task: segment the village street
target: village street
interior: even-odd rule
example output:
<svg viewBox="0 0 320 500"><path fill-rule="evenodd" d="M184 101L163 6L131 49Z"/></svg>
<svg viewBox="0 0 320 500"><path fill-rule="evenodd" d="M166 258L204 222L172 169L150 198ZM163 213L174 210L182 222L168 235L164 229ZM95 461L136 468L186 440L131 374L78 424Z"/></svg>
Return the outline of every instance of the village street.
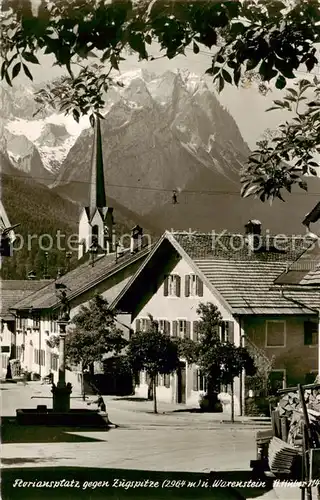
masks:
<svg viewBox="0 0 320 500"><path fill-rule="evenodd" d="M25 481L73 479L80 479L81 484L87 481L103 481L111 478L127 478L142 472L144 479L157 477L181 480L198 481L210 472L214 472L214 479L235 481L251 479L249 463L255 456L255 436L257 429L252 423L221 423L222 416L181 411L177 405L159 404L159 415L152 415L152 402L139 401L122 398L106 397L110 420L120 427L106 431L66 432L61 429L44 427L32 428L25 427L23 432L7 425L17 408L35 407L39 404L51 405L50 399L40 399L50 395L50 386L31 381L28 385L6 384L1 385L1 401L3 421L2 470L4 490L2 499L25 498L79 498L79 492L66 489L53 490L40 491L33 488L12 488L13 484L21 478ZM163 497L204 498L227 499L262 498L266 500L279 498L292 499L296 497L291 489L280 488L281 496L270 490L260 488L232 489L215 488L214 493L204 489L185 495L180 488L161 493ZM88 485L86 498L101 498L106 497L106 493L100 488L91 489ZM79 394L73 394L72 408L83 408L85 404L81 400ZM144 492L147 498L163 498L158 493L149 488ZM137 491L122 489L123 493L138 499ZM116 498L122 498L118 489L107 490ZM4 491L10 491L7 497Z"/></svg>
<svg viewBox="0 0 320 500"><path fill-rule="evenodd" d="M47 466L79 466L108 467L150 470L162 470L200 472L208 472L212 470L249 470L249 460L255 457L255 429L251 427L247 429L239 429L229 424L220 425L221 415L204 414L174 411L179 406L159 403L159 415L152 414L152 402L129 401L121 398L106 397L110 420L120 427L108 431L82 432L77 431L78 441L75 437L72 441L66 436L54 439L44 446L44 438L33 437L43 442L32 442L27 435L20 439L28 442L7 443L5 437L2 451L3 465L9 466L17 464L14 459L19 459L19 466L27 466L32 463L41 465L41 459ZM2 403L2 416L6 417L15 416L16 408L30 408L42 404L52 405L50 399L39 399L46 396L50 397L50 386L32 382L25 386L14 384L6 384L1 387ZM88 406L81 401L80 395L71 394L77 398L70 401L73 408Z"/></svg>

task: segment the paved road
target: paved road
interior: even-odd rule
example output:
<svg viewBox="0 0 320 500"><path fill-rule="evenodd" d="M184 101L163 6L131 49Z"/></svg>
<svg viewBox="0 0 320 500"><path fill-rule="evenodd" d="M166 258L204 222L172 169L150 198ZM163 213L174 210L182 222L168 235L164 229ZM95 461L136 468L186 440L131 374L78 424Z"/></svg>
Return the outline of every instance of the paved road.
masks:
<svg viewBox="0 0 320 500"><path fill-rule="evenodd" d="M200 414L172 413L170 405L160 405L160 410L171 410L166 414L152 415L152 405L148 402L119 401L109 398L108 407L110 419L120 427L106 431L91 432L59 433L55 430L53 436L48 429L41 429L33 435L29 429L22 437L9 436L16 443L4 443L2 451L3 463L7 466L13 466L19 462L19 466L27 466L31 463L50 466L82 466L124 468L129 469L185 471L194 472L208 472L212 470L249 470L249 462L255 455L255 428L239 429L221 425L212 416ZM2 388L2 416L13 416L17 407L27 408L48 402L50 407L50 400L39 399L45 395L50 396L50 387L32 383L26 386L4 384ZM72 407L84 407L80 398L72 400ZM51 442L43 444L46 439L46 434ZM31 396L40 398L31 400Z"/></svg>
<svg viewBox="0 0 320 500"><path fill-rule="evenodd" d="M221 415L198 414L181 411L175 412L178 406L159 404L160 415L152 415L152 403L113 398L107 398L108 417L120 427L107 431L87 432L41 427L24 427L23 431L11 421L17 408L31 408L43 403L51 406L50 399L40 399L50 395L50 386L42 386L38 383L30 383L26 386L6 384L1 385L1 406L3 419L2 448L2 496L3 500L65 498L95 498L153 498L210 498L216 500L240 500L250 498L260 498L264 500L294 500L299 498L299 489L288 489L266 490L247 488L182 489L176 488L162 489L102 488L79 490L65 488L51 489L12 487L18 478L24 481L74 479L81 481L112 481L116 476L128 480L147 479L163 481L166 475L174 480L197 480L211 471L215 471L217 479L240 480L250 480L249 463L255 456L255 428L236 425L232 426L220 423ZM79 394L72 401L72 407L84 408Z"/></svg>

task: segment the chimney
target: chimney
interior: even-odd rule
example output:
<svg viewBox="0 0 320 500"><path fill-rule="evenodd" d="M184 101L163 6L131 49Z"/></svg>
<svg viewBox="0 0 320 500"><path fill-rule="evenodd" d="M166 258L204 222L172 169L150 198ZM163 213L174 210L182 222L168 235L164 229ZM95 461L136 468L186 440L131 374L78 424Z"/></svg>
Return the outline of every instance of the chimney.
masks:
<svg viewBox="0 0 320 500"><path fill-rule="evenodd" d="M262 241L261 234L261 222L258 220L249 220L249 221L245 226L246 241L248 246L251 251L256 251L260 249L258 248L261 248Z"/></svg>
<svg viewBox="0 0 320 500"><path fill-rule="evenodd" d="M130 248L131 254L132 254L140 250L142 242L143 230L139 225L136 225L131 231L131 235Z"/></svg>

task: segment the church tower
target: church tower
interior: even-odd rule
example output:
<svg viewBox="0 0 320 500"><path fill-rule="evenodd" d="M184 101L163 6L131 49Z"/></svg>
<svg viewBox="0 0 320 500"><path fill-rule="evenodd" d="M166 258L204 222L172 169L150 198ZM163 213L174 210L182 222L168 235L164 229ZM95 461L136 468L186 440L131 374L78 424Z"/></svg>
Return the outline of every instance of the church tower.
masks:
<svg viewBox="0 0 320 500"><path fill-rule="evenodd" d="M101 253L110 253L114 252L112 235L114 222L113 215L113 208L107 206L105 188L103 161L101 131L100 118L95 116L94 139L92 153L89 200L89 206L84 208L81 213L79 223L79 247L78 258L81 259L84 254L87 253L92 243L96 244L100 247Z"/></svg>

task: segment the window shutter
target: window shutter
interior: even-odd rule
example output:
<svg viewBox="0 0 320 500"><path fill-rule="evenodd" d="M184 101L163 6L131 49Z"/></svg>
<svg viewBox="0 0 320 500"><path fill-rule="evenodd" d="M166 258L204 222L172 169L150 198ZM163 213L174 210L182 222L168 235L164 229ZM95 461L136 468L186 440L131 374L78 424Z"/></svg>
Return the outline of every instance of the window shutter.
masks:
<svg viewBox="0 0 320 500"><path fill-rule="evenodd" d="M189 297L190 293L190 277L189 275L185 275L185 296L188 297Z"/></svg>
<svg viewBox="0 0 320 500"><path fill-rule="evenodd" d="M165 374L164 377L164 385L166 388L170 388L170 374Z"/></svg>
<svg viewBox="0 0 320 500"><path fill-rule="evenodd" d="M193 324L193 340L195 341L199 341L199 321L194 321Z"/></svg>
<svg viewBox="0 0 320 500"><path fill-rule="evenodd" d="M169 336L170 336L170 322L166 320L165 319L164 326L164 333Z"/></svg>
<svg viewBox="0 0 320 500"><path fill-rule="evenodd" d="M177 321L173 321L172 325L173 327L172 335L173 337L177 337L177 331L178 323Z"/></svg>
<svg viewBox="0 0 320 500"><path fill-rule="evenodd" d="M168 285L169 277L167 276L165 276L164 285L164 296L168 296Z"/></svg>
<svg viewBox="0 0 320 500"><path fill-rule="evenodd" d="M220 325L214 325L213 328L213 332L220 337L221 327Z"/></svg>
<svg viewBox="0 0 320 500"><path fill-rule="evenodd" d="M185 338L190 339L191 335L191 325L190 321L186 321L186 327Z"/></svg>
<svg viewBox="0 0 320 500"><path fill-rule="evenodd" d="M141 323L140 319L136 319L136 332L142 331L141 330Z"/></svg>
<svg viewBox="0 0 320 500"><path fill-rule="evenodd" d="M227 334L227 339L230 343L234 343L234 322L232 321L228 321L227 324L227 329L228 327Z"/></svg>
<svg viewBox="0 0 320 500"><path fill-rule="evenodd" d="M176 275L175 277L176 283L176 296L179 297L181 296L181 280L180 276Z"/></svg>
<svg viewBox="0 0 320 500"><path fill-rule="evenodd" d="M304 321L304 345L312 345L312 335L313 325L310 321L306 321L305 323Z"/></svg>
<svg viewBox="0 0 320 500"><path fill-rule="evenodd" d="M196 285L197 296L202 297L203 295L203 283L201 279L197 276L196 281L197 284Z"/></svg>
<svg viewBox="0 0 320 500"><path fill-rule="evenodd" d="M193 371L193 391L197 391L199 390L198 385L198 371L199 370L195 369Z"/></svg>

